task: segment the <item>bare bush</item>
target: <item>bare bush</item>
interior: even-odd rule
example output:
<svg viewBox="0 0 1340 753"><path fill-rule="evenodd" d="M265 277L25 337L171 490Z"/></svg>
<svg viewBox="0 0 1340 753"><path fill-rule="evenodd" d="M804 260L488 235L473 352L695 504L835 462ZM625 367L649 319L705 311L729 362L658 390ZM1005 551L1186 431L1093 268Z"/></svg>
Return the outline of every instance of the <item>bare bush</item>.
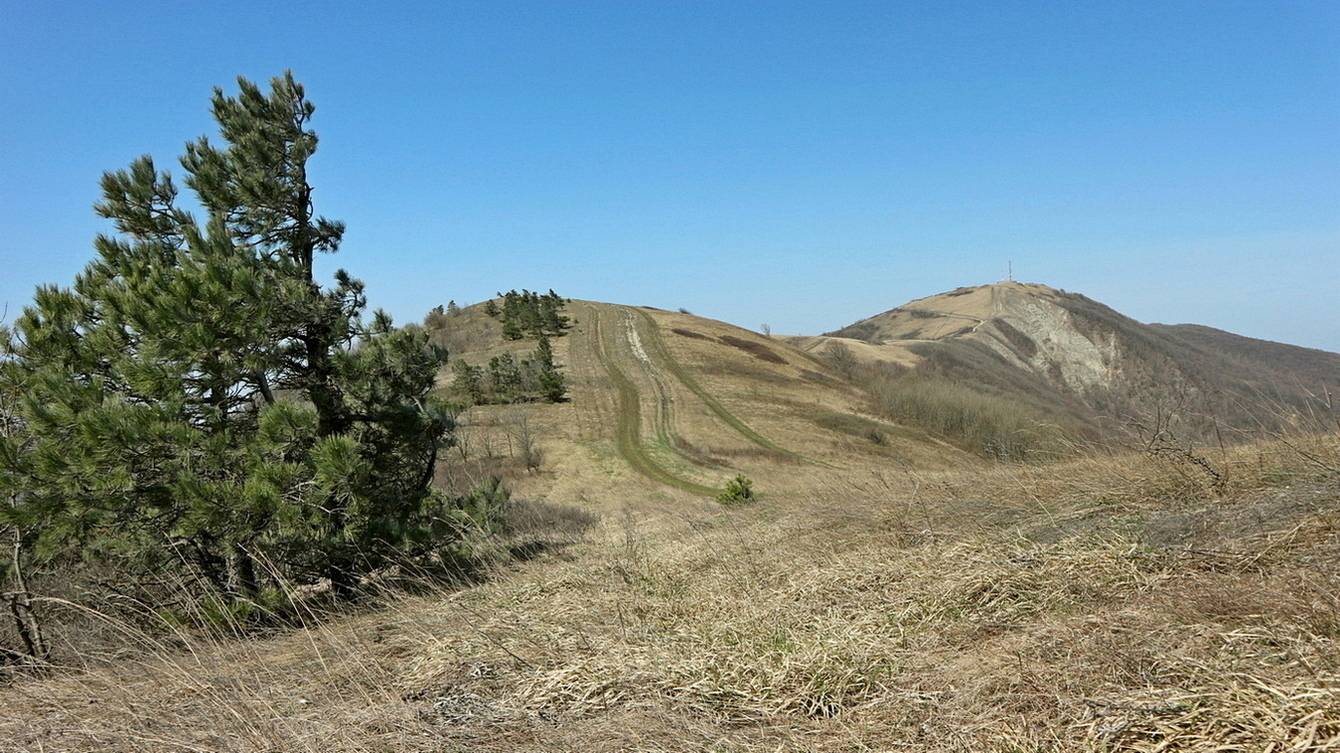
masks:
<svg viewBox="0 0 1340 753"><path fill-rule="evenodd" d="M545 457L543 449L538 445L538 438L532 426L530 412L524 408L518 407L507 412L504 419L504 429L509 441L512 456L520 460L527 471L535 471L539 469Z"/></svg>

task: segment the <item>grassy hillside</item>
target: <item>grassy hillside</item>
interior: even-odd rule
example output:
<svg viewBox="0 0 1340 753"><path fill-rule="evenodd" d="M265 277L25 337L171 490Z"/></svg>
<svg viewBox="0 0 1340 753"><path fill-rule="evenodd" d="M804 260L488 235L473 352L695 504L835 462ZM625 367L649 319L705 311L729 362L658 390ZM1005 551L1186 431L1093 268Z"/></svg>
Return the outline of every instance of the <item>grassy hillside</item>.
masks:
<svg viewBox="0 0 1340 753"><path fill-rule="evenodd" d="M814 468L808 490L779 490L752 508L660 507L633 498L586 533L549 534L548 547L529 561L500 566L484 584L448 591L386 597L359 614L326 619L294 632L244 641L182 633L164 638L131 633L119 653L0 689L0 750L290 751L660 751L891 750L958 751L1235 751L1340 749L1340 662L1334 649L1340 608L1340 442L1333 436L1290 445L1260 445L1214 457L1231 482L1214 488L1195 469L1143 454L1046 466L1001 466L979 473L846 472Z"/></svg>
<svg viewBox="0 0 1340 753"><path fill-rule="evenodd" d="M457 493L498 472L514 492L502 524L465 542L471 577L430 586L391 572L368 583L358 609L326 613L315 593L298 623L247 636L179 624L147 604L45 600L61 665L5 675L0 688L0 751L834 751L1193 751L1340 750L1340 426L1285 422L1249 443L1120 449L1095 443L1064 459L1047 445L1097 431L1090 394L1077 389L1103 351L1068 359L1033 326L1071 320L1065 339L1128 331L1126 373L1199 373L1234 356L1246 365L1224 373L1273 380L1264 360L1324 379L1331 354L1309 355L1189 327L1136 327L1090 301L1056 291L1030 310L1034 287L1005 292L972 287L904 307L955 315L897 314L894 323L922 334L893 347L835 338L773 338L683 313L582 301L568 304L573 328L553 345L568 380L568 401L475 406L460 412L458 440L437 469L440 485ZM533 350L533 340L504 341L497 321L471 306L449 316L435 339L471 363ZM713 497L737 473L751 477L760 497L750 505L723 506ZM1050 357L1057 374L1034 369Z"/></svg>
<svg viewBox="0 0 1340 753"><path fill-rule="evenodd" d="M567 335L554 341L556 357L568 378L568 400L559 404L476 406L460 414L460 447L445 461L440 474L457 488L493 471L506 473L519 493L538 499L583 499L586 503L614 507L629 499L648 499L664 504L706 505L738 473L754 478L761 494L771 493L770 478L804 478L806 469L911 466L936 469L973 460L966 453L914 427L906 427L876 415L870 397L830 363L781 341L720 322L681 313L574 300L565 311L574 321ZM455 357L479 364L506 350L521 354L535 346L529 340L503 342L496 323L477 307L467 307L437 337ZM528 474L519 457L523 438L544 460ZM449 366L440 379L445 394L451 377Z"/></svg>

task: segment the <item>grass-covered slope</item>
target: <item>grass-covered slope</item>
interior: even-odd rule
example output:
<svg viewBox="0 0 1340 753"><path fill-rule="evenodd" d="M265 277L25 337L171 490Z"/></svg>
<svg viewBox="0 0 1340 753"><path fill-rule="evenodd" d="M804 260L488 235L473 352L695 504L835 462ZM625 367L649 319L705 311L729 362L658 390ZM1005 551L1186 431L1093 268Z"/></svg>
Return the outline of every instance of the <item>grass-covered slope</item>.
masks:
<svg viewBox="0 0 1340 753"><path fill-rule="evenodd" d="M578 494L593 504L614 508L629 497L658 499L669 504L708 502L738 473L757 480L760 493L768 494L770 476L790 477L798 467L886 467L894 463L937 468L966 460L964 452L923 432L875 415L868 395L826 361L776 339L713 320L678 312L575 300L564 311L572 320L571 330L552 344L568 383L567 400L557 404L530 403L471 407L459 416L461 448L444 463L444 476L472 479L492 470L510 473L519 492L535 496ZM477 306L468 307L443 321L439 340L454 358L478 365L505 351L522 358L533 343L502 340L500 327ZM542 459L530 473L515 472L522 428ZM451 361L440 377L443 393L450 398Z"/></svg>
<svg viewBox="0 0 1340 753"><path fill-rule="evenodd" d="M1320 751L1340 749L1340 662L1335 647L1340 599L1340 447L1334 436L1238 449L1211 458L1229 482L1214 485L1198 470L1148 455L1122 455L1050 466L1004 466L968 473L846 472L795 465L799 475L754 507L667 510L635 505L608 516L584 537L569 537L528 562L498 570L487 583L460 590L398 597L293 633L241 641L185 633L165 639L127 631L118 656L86 655L87 665L0 687L0 750L287 751L859 751Z"/></svg>

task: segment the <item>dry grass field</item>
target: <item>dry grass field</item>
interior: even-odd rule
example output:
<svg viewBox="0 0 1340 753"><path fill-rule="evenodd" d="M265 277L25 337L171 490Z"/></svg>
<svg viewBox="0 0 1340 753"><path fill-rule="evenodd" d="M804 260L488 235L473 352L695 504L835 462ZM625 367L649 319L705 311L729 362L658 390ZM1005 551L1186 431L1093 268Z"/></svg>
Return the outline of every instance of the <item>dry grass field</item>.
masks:
<svg viewBox="0 0 1340 753"><path fill-rule="evenodd" d="M1175 455L1111 450L1047 464L995 464L869 413L863 398L828 365L778 341L682 314L574 301L572 333L554 344L570 378L569 403L470 409L446 475L468 479L503 468L514 492L512 524L490 551L525 554L494 557L477 580L425 589L373 588L358 611L312 616L303 626L245 639L177 628L107 625L98 645L66 646L80 660L35 676L11 676L0 690L0 750L31 751L900 751L1340 751L1340 434L1277 439L1197 455L1219 475ZM752 477L761 497L751 505L723 507L710 496L737 472ZM529 473L514 457L526 436L544 460Z"/></svg>

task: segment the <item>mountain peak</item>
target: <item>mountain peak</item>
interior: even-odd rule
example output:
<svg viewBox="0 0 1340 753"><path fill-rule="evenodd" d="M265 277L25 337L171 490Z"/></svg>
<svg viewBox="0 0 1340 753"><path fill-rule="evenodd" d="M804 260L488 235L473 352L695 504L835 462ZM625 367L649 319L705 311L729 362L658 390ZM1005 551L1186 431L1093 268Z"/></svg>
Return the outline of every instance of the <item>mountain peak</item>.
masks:
<svg viewBox="0 0 1340 753"><path fill-rule="evenodd" d="M827 334L831 336L886 343L937 340L959 337L975 333L989 320L1025 315L1042 302L1055 306L1071 295L1042 284L1009 281L979 286L965 287L916 300Z"/></svg>
<svg viewBox="0 0 1340 753"><path fill-rule="evenodd" d="M1171 404L1202 417L1208 426L1267 426L1284 419L1250 406L1254 402L1282 406L1279 414L1307 415L1309 396L1331 392L1340 368L1340 355L1244 338L1204 328L1142 324L1084 296L1039 284L1010 282L962 288L916 300L832 332L828 336L864 341L857 351L870 360L898 363L925 378L978 385L991 394L1009 395L1021 404L1028 396L1048 395L1046 413L1057 414L1081 405L1091 419L1142 415Z"/></svg>

